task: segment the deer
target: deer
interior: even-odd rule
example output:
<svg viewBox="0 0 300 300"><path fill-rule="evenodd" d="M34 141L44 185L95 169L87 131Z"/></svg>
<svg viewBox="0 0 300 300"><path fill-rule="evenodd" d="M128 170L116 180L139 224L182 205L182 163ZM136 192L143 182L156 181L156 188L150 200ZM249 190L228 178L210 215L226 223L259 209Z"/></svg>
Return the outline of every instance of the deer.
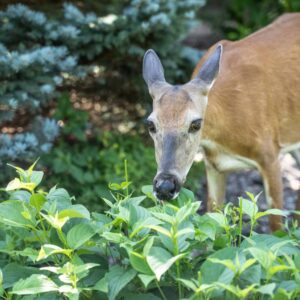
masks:
<svg viewBox="0 0 300 300"><path fill-rule="evenodd" d="M279 159L279 155L300 148L300 13L283 14L269 25L238 41L222 40L212 46L200 60L194 70L190 81L180 85L172 85L165 80L163 65L154 50L150 49L145 53L143 61L143 77L147 85L149 93L153 100L153 110L147 119L149 133L154 142L157 171L153 181L153 190L156 197L161 200L170 201L176 198L199 150L203 151L208 190L207 204L208 210L223 203L225 197L227 173L245 169L257 169L262 177L268 208L283 209L283 191ZM280 229L281 217L274 215L270 217L270 230ZM295 206L300 210L300 198Z"/></svg>

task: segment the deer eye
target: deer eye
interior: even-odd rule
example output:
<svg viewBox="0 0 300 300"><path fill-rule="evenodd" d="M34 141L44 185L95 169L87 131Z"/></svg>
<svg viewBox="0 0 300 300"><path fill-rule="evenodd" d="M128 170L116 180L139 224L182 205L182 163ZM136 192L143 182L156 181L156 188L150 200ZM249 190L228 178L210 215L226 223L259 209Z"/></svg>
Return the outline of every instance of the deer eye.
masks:
<svg viewBox="0 0 300 300"><path fill-rule="evenodd" d="M192 121L189 128L189 133L194 133L200 130L202 121L202 119L199 119Z"/></svg>
<svg viewBox="0 0 300 300"><path fill-rule="evenodd" d="M147 124L149 132L152 133L156 133L156 129L155 125L152 121L148 120L147 119Z"/></svg>

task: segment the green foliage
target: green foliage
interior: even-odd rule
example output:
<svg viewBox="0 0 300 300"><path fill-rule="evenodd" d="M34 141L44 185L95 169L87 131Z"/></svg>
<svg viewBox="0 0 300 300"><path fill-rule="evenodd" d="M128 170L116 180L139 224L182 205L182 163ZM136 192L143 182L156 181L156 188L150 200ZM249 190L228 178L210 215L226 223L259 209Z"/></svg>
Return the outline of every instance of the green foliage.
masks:
<svg viewBox="0 0 300 300"><path fill-rule="evenodd" d="M67 86L72 85L77 91L88 87L94 94L106 99L120 99L131 103L144 97L144 87L141 83L141 61L145 50L150 47L155 48L163 58L172 79L186 78L191 67L191 60L185 56L183 47L178 41L183 33L191 27L195 11L204 4L204 0L175 1L155 0L157 1L131 0L120 3L112 2L107 9L101 4L97 13L83 12L71 3L65 3L62 10L56 8L48 14L33 10L23 4L9 5L4 11L0 11L0 54L1 78L0 99L1 104L0 123L9 125L14 128L14 136L0 133L0 156L7 161L19 159L24 160L49 151L58 134L58 126L50 120L41 118L49 115L49 108ZM18 135L16 129L21 126L25 129Z"/></svg>
<svg viewBox="0 0 300 300"><path fill-rule="evenodd" d="M278 232L274 235L258 234L254 231L256 221L264 214L279 214L285 216L285 212L277 210L259 213L256 204L257 197L248 193L249 199L240 199L240 207L234 207L229 203L223 210L201 216L197 214L201 203L194 200L191 192L183 189L178 198L172 202L160 204L151 194L152 186L147 186L142 189L146 195L135 197L128 190L129 183L126 172L126 182L113 184L113 200L103 199L106 211L90 213L82 204L72 204L74 200L65 189L53 187L48 193L38 188L44 173L34 170L32 165L27 171L16 167L19 176L10 182L4 190L7 196L0 204L0 235L1 271L0 292L2 297L8 299L61 299L165 299L298 299L300 295L299 281L300 269L300 252L299 248L300 232L296 224L287 230ZM244 225L240 220L244 214L250 216L251 233L249 237L241 236Z"/></svg>
<svg viewBox="0 0 300 300"><path fill-rule="evenodd" d="M227 22L225 22L221 25L228 39L233 40L237 40L245 37L255 31L271 23L274 19L280 15L285 12L295 12L300 11L300 2L297 0L265 0L261 1L253 0L233 0L228 2L226 6Z"/></svg>

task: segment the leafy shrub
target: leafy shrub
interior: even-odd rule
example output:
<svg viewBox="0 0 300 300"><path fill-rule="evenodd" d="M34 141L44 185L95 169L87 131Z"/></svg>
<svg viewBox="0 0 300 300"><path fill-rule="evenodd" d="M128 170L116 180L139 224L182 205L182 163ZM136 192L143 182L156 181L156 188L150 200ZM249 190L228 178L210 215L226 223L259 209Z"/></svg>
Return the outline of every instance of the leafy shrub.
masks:
<svg viewBox="0 0 300 300"><path fill-rule="evenodd" d="M111 185L114 195L114 201L103 199L107 206L107 211L90 213L83 205L76 203L64 188L52 187L48 193L38 188L43 176L42 171L34 171L32 165L27 171L16 167L19 177L11 181L6 188L7 195L6 200L0 203L1 249L1 295L7 299L30 299L41 299L93 299L254 299L297 299L300 294L299 282L300 262L300 253L299 249L300 231L296 224L286 231L281 231L274 235L260 235L253 231L256 221L264 215L275 214L286 215L284 211L276 210L258 212L255 196L249 194L249 199L240 198L240 207L234 207L229 203L223 210L201 216L197 214L200 205L189 190L183 190L176 201L161 204L153 197L151 185L143 187L144 196L136 197L129 193L129 181ZM243 223L242 219L243 215L249 215L251 228L249 237L242 236Z"/></svg>
<svg viewBox="0 0 300 300"><path fill-rule="evenodd" d="M41 12L34 11L22 4L8 6L6 10L0 12L0 61L2 85L0 91L0 123L13 128L12 132L0 134L0 156L4 161L13 160L17 157L22 160L36 156L36 153L47 152L58 134L58 126L47 119L36 124L32 121L38 114L39 118L49 116L49 108L52 100L56 99L59 94L59 90L63 90L68 83L76 87L93 85L93 93L103 97L119 99L122 94L122 101L142 98L140 72L141 59L144 52L150 46L155 48L166 60L166 66L173 78L184 77L185 66L189 65L183 53L183 47L176 44L182 33L189 28L194 17L194 11L203 4L205 0L173 1L158 0L154 1L132 0L121 4L114 2L117 11L104 16L93 13L83 13L75 6L69 3L64 4L63 11L55 11L49 16ZM10 133L17 134L17 127L22 127L22 132L14 137ZM78 84L85 77L84 83Z"/></svg>
<svg viewBox="0 0 300 300"><path fill-rule="evenodd" d="M238 0L232 0L227 3L226 7L227 21L223 22L221 25L227 37L231 40L235 40L243 38L255 31L271 23L274 19L280 15L285 12L293 12L300 11L300 2L297 0L277 0L279 1L267 0L260 1L252 0L246 0L242 1Z"/></svg>

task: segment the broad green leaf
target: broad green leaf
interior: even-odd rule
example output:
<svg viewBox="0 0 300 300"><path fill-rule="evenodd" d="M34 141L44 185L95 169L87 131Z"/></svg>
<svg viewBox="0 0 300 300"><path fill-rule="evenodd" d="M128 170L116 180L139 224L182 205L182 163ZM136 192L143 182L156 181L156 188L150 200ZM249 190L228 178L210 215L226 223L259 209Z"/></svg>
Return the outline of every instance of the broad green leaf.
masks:
<svg viewBox="0 0 300 300"><path fill-rule="evenodd" d="M22 279L15 283L12 289L11 293L13 294L22 295L26 295L43 293L47 292L56 291L58 290L58 286L50 279L47 276L39 274L34 274L29 277L30 278L24 279Z"/></svg>
<svg viewBox="0 0 300 300"><path fill-rule="evenodd" d="M3 271L3 285L4 289L12 287L18 280L27 278L33 274L45 274L45 272L33 267L22 266L17 264L18 263L10 263L5 266L2 271Z"/></svg>
<svg viewBox="0 0 300 300"><path fill-rule="evenodd" d="M277 251L276 255L285 255L283 254L291 255L295 255L299 253L299 249L294 245L293 246L293 242L288 243L288 242L284 245L280 244L284 241L292 241L287 237L282 238L271 235L265 234L257 234L259 235L254 235L250 238L245 239L242 243L241 245L241 249L245 249L255 245L255 247L260 248L267 250L272 248L275 244L280 245L279 249Z"/></svg>
<svg viewBox="0 0 300 300"><path fill-rule="evenodd" d="M29 201L30 205L31 205L37 209L37 211L40 211L46 201L47 201L45 196L42 194L41 194L36 193L32 194Z"/></svg>
<svg viewBox="0 0 300 300"><path fill-rule="evenodd" d="M155 237L153 236L149 238L148 237L147 241L144 246L143 251L143 255L146 256L150 253L149 252L153 245Z"/></svg>
<svg viewBox="0 0 300 300"><path fill-rule="evenodd" d="M149 226L144 226L146 227L154 230L158 232L171 238L172 237L170 232L166 229L160 226L152 225L147 225Z"/></svg>
<svg viewBox="0 0 300 300"><path fill-rule="evenodd" d="M54 254L63 254L69 257L73 251L72 249L64 249L58 246L50 244L46 244L42 246L39 252L39 254L37 258L38 261L46 258Z"/></svg>
<svg viewBox="0 0 300 300"><path fill-rule="evenodd" d="M185 255L186 254L180 254L176 256L172 257L172 255L167 251L163 248L157 247L152 247L149 252L149 253L146 258L147 262L151 269L154 273L158 281L159 281L161 277L174 263Z"/></svg>
<svg viewBox="0 0 300 300"><path fill-rule="evenodd" d="M81 218L90 219L90 214L86 207L80 204L75 204L77 205L73 205L66 209L60 211L58 215L60 219L63 218L67 217L70 218Z"/></svg>
<svg viewBox="0 0 300 300"><path fill-rule="evenodd" d="M293 270L293 268L289 266L285 265L276 265L271 267L268 269L268 273L271 277L272 276L278 272L286 271L291 270Z"/></svg>
<svg viewBox="0 0 300 300"><path fill-rule="evenodd" d="M133 268L139 272L144 274L153 275L153 273L148 264L145 257L142 255L136 252L132 251L129 255L130 262Z"/></svg>
<svg viewBox="0 0 300 300"><path fill-rule="evenodd" d="M192 203L189 203L186 205L180 208L178 212L176 214L176 219L177 223L181 223L181 222L185 221L185 219L194 214L197 212L200 206L200 202L196 202Z"/></svg>
<svg viewBox="0 0 300 300"><path fill-rule="evenodd" d="M249 268L254 264L256 263L256 259L248 259L240 268L239 272L240 274L247 270Z"/></svg>
<svg viewBox="0 0 300 300"><path fill-rule="evenodd" d="M171 216L166 213L151 212L152 215L158 219L159 219L170 224L173 224L175 221L175 217Z"/></svg>
<svg viewBox="0 0 300 300"><path fill-rule="evenodd" d="M147 218L143 218L138 221L133 225L133 229L131 233L130 232L130 237L131 239L142 230L146 228L147 228L149 232L149 229L146 227L149 226L158 225L162 223L162 222L152 217L145 217ZM142 232L141 234L143 234Z"/></svg>
<svg viewBox="0 0 300 300"><path fill-rule="evenodd" d="M17 200L9 200L4 202L0 203L0 222L7 225L11 226L27 228L30 227L35 227L36 225L35 214L36 214L35 210L31 207L25 202Z"/></svg>
<svg viewBox="0 0 300 300"><path fill-rule="evenodd" d="M142 191L147 197L155 202L157 202L156 198L153 193L153 186L151 185L147 185L142 187Z"/></svg>
<svg viewBox="0 0 300 300"><path fill-rule="evenodd" d="M183 236L185 236L189 234L194 234L194 232L195 232L193 228L189 227L182 229L176 232L178 233L175 234L175 238L176 236L177 238Z"/></svg>
<svg viewBox="0 0 300 300"><path fill-rule="evenodd" d="M76 249L80 247L95 235L96 231L93 226L90 225L86 223L81 223L76 225L70 229L67 235L67 244L68 244L70 248Z"/></svg>
<svg viewBox="0 0 300 300"><path fill-rule="evenodd" d="M124 235L120 233L109 232L105 232L101 234L102 237L111 242L118 244L123 243L127 239Z"/></svg>
<svg viewBox="0 0 300 300"><path fill-rule="evenodd" d="M69 219L68 217L60 218L59 217L57 211L56 213L53 217L53 215L47 215L40 212L40 216L41 214L45 220L53 227L57 229L61 230L61 229Z"/></svg>
<svg viewBox="0 0 300 300"><path fill-rule="evenodd" d="M30 182L34 183L36 187L37 186L41 183L41 182L43 178L44 173L41 171L32 171L30 178Z"/></svg>
<svg viewBox="0 0 300 300"><path fill-rule="evenodd" d="M140 206L132 205L130 205L129 208L129 214L130 212L129 219L129 224L132 228L137 222L139 222L148 218L151 216L150 212L145 208Z"/></svg>
<svg viewBox="0 0 300 300"><path fill-rule="evenodd" d="M207 213L207 217L208 216L215 221L222 227L225 227L226 225L226 217L221 213Z"/></svg>
<svg viewBox="0 0 300 300"><path fill-rule="evenodd" d="M66 208L72 205L71 199L69 194L65 189L61 188L57 188L54 186L55 187L51 188L46 198L51 202L55 203L58 210L61 210Z"/></svg>
<svg viewBox="0 0 300 300"><path fill-rule="evenodd" d="M223 265L235 273L237 269L234 263L233 262L233 261L226 259L222 260L215 258L209 258L207 259L213 263L217 264L221 264Z"/></svg>
<svg viewBox="0 0 300 300"><path fill-rule="evenodd" d="M208 223L203 223L205 224L201 224L201 226L197 228L199 233L206 236L206 237L211 239L213 241L215 240L216 232L216 226L212 224ZM203 240L207 238L202 239Z"/></svg>
<svg viewBox="0 0 300 300"><path fill-rule="evenodd" d="M179 278L176 280L182 283L183 283L184 286L191 290L195 292L197 289L197 287L195 283L191 280L184 279L180 278Z"/></svg>
<svg viewBox="0 0 300 300"><path fill-rule="evenodd" d="M288 216L288 212L283 210L277 209L269 209L263 212L257 212L255 218L258 219L264 216L271 215L277 215L286 217Z"/></svg>
<svg viewBox="0 0 300 300"><path fill-rule="evenodd" d="M146 199L146 196L141 196L137 197L132 197L125 199L122 201L122 205L128 205L126 204L138 206L141 203Z"/></svg>
<svg viewBox="0 0 300 300"><path fill-rule="evenodd" d="M241 197L239 199L239 206L243 208L242 209L243 214L247 214L250 218L254 218L257 212L258 212L258 208L256 204L256 203L253 202L249 200L245 199Z"/></svg>
<svg viewBox="0 0 300 300"><path fill-rule="evenodd" d="M39 253L39 251L35 249L28 247L23 250L21 251L15 251L16 254L19 255L26 257L28 257L34 262L36 261Z"/></svg>
<svg viewBox="0 0 300 300"><path fill-rule="evenodd" d="M181 188L179 195L177 199L179 206L180 207L181 207L187 204L187 203L195 201L195 197L193 193L189 190L184 188Z"/></svg>
<svg viewBox="0 0 300 300"><path fill-rule="evenodd" d="M133 269L126 270L121 267L117 265L115 267L114 265L106 275L108 284L108 294L109 300L114 300L122 289L136 276L136 271Z"/></svg>
<svg viewBox="0 0 300 300"><path fill-rule="evenodd" d="M269 284L263 285L259 287L255 290L258 290L256 291L262 294L266 294L272 296L275 288L276 286L276 284L275 283L271 283Z"/></svg>
<svg viewBox="0 0 300 300"><path fill-rule="evenodd" d="M21 182L20 179L16 178L7 184L6 190L7 192L22 189L29 190L31 192L35 189L36 185L35 183L31 182Z"/></svg>
<svg viewBox="0 0 300 300"><path fill-rule="evenodd" d="M202 265L200 269L202 276L203 274L202 280L202 284L210 284L216 282L220 282L226 284L230 284L232 281L234 277L234 272L233 272L224 266L220 264L213 264L208 258ZM237 252L237 249L232 247L228 247L217 251L208 257L210 258L225 259L229 259L233 260L236 256Z"/></svg>
<svg viewBox="0 0 300 300"><path fill-rule="evenodd" d="M139 274L138 276L142 282L145 288L147 289L150 283L156 278L155 275L149 275L143 274Z"/></svg>
<svg viewBox="0 0 300 300"><path fill-rule="evenodd" d="M12 192L11 191L9 198L9 200L19 200L29 203L30 197L31 197L31 193L27 191L23 190L17 190Z"/></svg>
<svg viewBox="0 0 300 300"><path fill-rule="evenodd" d="M270 268L275 257L272 257L275 255L271 255L272 253L256 247L251 247L246 250L261 264L261 266L266 270L268 270Z"/></svg>
<svg viewBox="0 0 300 300"><path fill-rule="evenodd" d="M97 290L100 291L104 293L108 293L108 284L107 279L108 278L104 277L98 281L92 288L93 290Z"/></svg>

